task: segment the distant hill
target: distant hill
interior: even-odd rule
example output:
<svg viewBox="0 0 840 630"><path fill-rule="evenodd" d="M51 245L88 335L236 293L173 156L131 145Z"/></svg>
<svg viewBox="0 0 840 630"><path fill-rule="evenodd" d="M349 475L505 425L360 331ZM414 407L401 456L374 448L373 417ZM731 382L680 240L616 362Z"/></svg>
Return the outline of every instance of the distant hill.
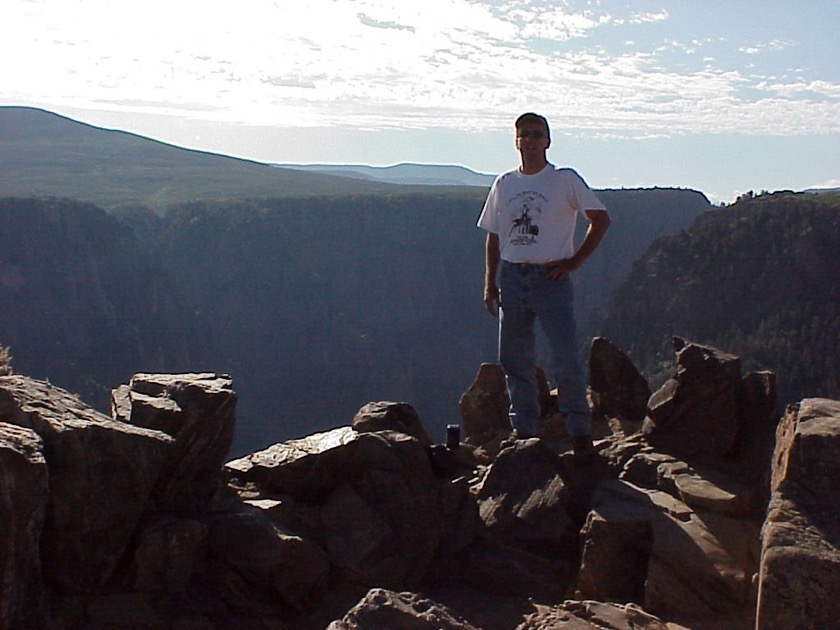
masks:
<svg viewBox="0 0 840 630"><path fill-rule="evenodd" d="M489 188L496 175L481 174L461 166L435 165L403 163L386 167L377 167L364 165L338 164L277 164L278 167L350 177L395 184L408 185L451 186L477 186Z"/></svg>
<svg viewBox="0 0 840 630"><path fill-rule="evenodd" d="M122 131L103 129L39 109L22 107L0 107L0 197L65 197L93 203L107 210L141 205L159 210L191 201L369 194L392 194L394 187L380 182L279 168L256 162L182 148Z"/></svg>
<svg viewBox="0 0 840 630"><path fill-rule="evenodd" d="M780 400L784 403L807 397L840 397L840 195L780 193L741 198L732 206L702 215L689 230L657 240L635 264L624 282L617 289L601 332L629 353L640 368L658 383L671 372L673 359L671 335L679 335L701 343L711 344L749 359L748 369L767 369L777 372Z"/></svg>

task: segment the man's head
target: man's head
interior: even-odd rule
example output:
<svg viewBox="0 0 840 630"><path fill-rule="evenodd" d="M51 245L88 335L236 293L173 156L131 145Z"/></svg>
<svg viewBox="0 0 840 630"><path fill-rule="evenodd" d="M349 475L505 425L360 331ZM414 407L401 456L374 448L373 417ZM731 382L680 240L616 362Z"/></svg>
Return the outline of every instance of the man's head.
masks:
<svg viewBox="0 0 840 630"><path fill-rule="evenodd" d="M546 152L551 143L548 122L543 116L532 113L527 113L520 116L515 123L516 133L515 146L520 155L520 170L524 173L530 174L540 171L547 163Z"/></svg>
<svg viewBox="0 0 840 630"><path fill-rule="evenodd" d="M550 131L547 119L543 116L532 112L528 112L523 114L516 119L515 126L517 138L528 137L538 131L542 130L544 136L550 144Z"/></svg>

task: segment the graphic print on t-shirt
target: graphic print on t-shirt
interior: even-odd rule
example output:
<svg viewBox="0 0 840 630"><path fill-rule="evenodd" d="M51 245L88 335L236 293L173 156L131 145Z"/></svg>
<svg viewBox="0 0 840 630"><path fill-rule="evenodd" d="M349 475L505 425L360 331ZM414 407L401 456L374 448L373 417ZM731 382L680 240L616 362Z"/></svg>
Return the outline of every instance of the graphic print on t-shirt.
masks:
<svg viewBox="0 0 840 630"><path fill-rule="evenodd" d="M544 196L538 193L529 191L518 194L509 201L508 206L511 210L511 227L508 234L509 242L513 245L532 245L536 243L539 232L539 222L542 212L543 204L546 200Z"/></svg>

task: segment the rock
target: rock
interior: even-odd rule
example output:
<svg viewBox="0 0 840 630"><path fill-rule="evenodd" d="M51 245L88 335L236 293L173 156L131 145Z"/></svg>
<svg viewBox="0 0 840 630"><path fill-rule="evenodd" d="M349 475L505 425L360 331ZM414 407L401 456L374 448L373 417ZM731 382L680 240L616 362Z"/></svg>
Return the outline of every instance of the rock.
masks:
<svg viewBox="0 0 840 630"><path fill-rule="evenodd" d="M518 547L499 540L489 540L471 545L463 555L463 562L461 566L453 565L452 569L460 578L461 583L466 583L482 592L499 596L519 595L535 598L540 601L558 601L563 599L569 585L571 561L553 554L543 554Z"/></svg>
<svg viewBox="0 0 840 630"><path fill-rule="evenodd" d="M666 623L633 604L624 605L594 601L568 601L559 606L546 609L530 615L515 630L553 630L557 628L572 630L678 630L678 626Z"/></svg>
<svg viewBox="0 0 840 630"><path fill-rule="evenodd" d="M511 447L503 449L488 470L482 482L477 488L476 498L480 517L488 536L543 553L561 553L576 548L578 528L569 515L566 504L570 501L569 492L558 471L559 459L537 439L516 441Z"/></svg>
<svg viewBox="0 0 840 630"><path fill-rule="evenodd" d="M780 417L777 408L776 378L774 372L752 372L742 379L740 408L741 416L737 447L737 454L740 465L740 470L743 477L757 484L764 489L764 504L769 500L770 474L771 464L776 441L776 431Z"/></svg>
<svg viewBox="0 0 840 630"><path fill-rule="evenodd" d="M240 578L250 593L249 600L265 593L269 603L272 598L278 598L287 605L299 610L313 603L326 589L329 572L329 563L326 553L312 542L282 531L273 524L261 510L247 506L243 506L235 512L219 515L211 519L209 525L209 542L212 555L217 561L207 568L210 574L233 572L236 578ZM224 591L222 593L234 607L240 605L241 591L232 593ZM231 595L236 599L230 601Z"/></svg>
<svg viewBox="0 0 840 630"><path fill-rule="evenodd" d="M626 629L828 627L839 616L840 466L840 402L806 398L776 423L773 374L756 372L741 380L736 359L714 349L678 341L679 368L666 397L652 396L646 434L623 431L633 422L613 417L622 426L597 442L598 458L588 467L575 463L565 436L508 441L491 449L477 437L503 431L491 428L452 449L429 444L415 411L404 403L373 402L359 410L353 425L270 447L220 466L235 418L230 378L211 374L139 375L113 392L114 420L100 415L63 390L17 375L0 378L0 627L54 627L67 630L89 627L310 629L381 628ZM627 415L615 397L600 408ZM769 490L773 495L764 529L760 530ZM768 460L771 440L778 448Z"/></svg>
<svg viewBox="0 0 840 630"><path fill-rule="evenodd" d="M705 511L741 519L748 519L761 513L764 507L760 489L755 485L747 484L732 476L710 470L700 472L680 462L674 464L678 470L665 466L660 468L661 473L659 488L668 492L696 511L701 512Z"/></svg>
<svg viewBox="0 0 840 630"><path fill-rule="evenodd" d="M779 425L773 463L770 505L762 533L762 547L757 606L757 627L761 630L773 628L822 628L835 627L840 616L840 514L837 507L840 501L840 401L821 399L806 399L790 407Z"/></svg>
<svg viewBox="0 0 840 630"><path fill-rule="evenodd" d="M644 609L665 619L711 622L718 618L730 619L731 628L741 628L750 616L752 578L757 566L758 525L749 521L739 520L708 512L695 512L681 501L661 491L643 489L621 481L604 481L593 498L593 510L584 529L595 538L585 537L583 544L582 573L577 584L583 599L606 595L636 600L640 595L627 580L626 571L645 576L643 583ZM610 563L607 557L611 550L628 560Z"/></svg>
<svg viewBox="0 0 840 630"><path fill-rule="evenodd" d="M357 457L353 467L344 471L345 482L335 488L326 501L322 511L327 549L331 552L331 558L349 579L371 586L400 589L418 584L429 569L444 529L444 523L436 479L433 474L426 449L418 442L401 433L381 432L373 434L360 434L357 438Z"/></svg>
<svg viewBox="0 0 840 630"><path fill-rule="evenodd" d="M714 348L688 342L676 337L674 343L677 354L678 372L651 396L643 429L646 439L659 450L702 461L719 462L732 452L739 432L740 359Z"/></svg>
<svg viewBox="0 0 840 630"><path fill-rule="evenodd" d="M226 459L233 439L237 398L230 377L207 373L194 374L135 374L127 385L116 389L112 394L112 412L114 417L137 426L162 431L173 437L175 444L155 494L155 500L161 509L192 513L206 511L220 483L220 470Z"/></svg>
<svg viewBox="0 0 840 630"><path fill-rule="evenodd" d="M580 534L585 542L578 579L578 589L581 596L600 601L645 604L645 583L652 551L653 537L651 519L643 515L632 515L609 522L596 511L591 511Z"/></svg>
<svg viewBox="0 0 840 630"><path fill-rule="evenodd" d="M43 625L42 617L43 611L40 547L49 495L49 481L46 463L42 450L42 441L33 430L0 422L0 628L39 627Z"/></svg>
<svg viewBox="0 0 840 630"><path fill-rule="evenodd" d="M401 432L383 431L372 433L359 433L348 427L274 447L226 464L225 471L232 483L254 483L269 492L290 496L298 503L319 503L321 528L318 538L343 578L367 585L400 589L418 582L429 568L445 527L436 479L433 473L427 449L416 439Z"/></svg>
<svg viewBox="0 0 840 630"><path fill-rule="evenodd" d="M480 630L459 617L442 605L416 594L406 592L398 593L380 588L374 588L340 620L333 621L326 630Z"/></svg>
<svg viewBox="0 0 840 630"><path fill-rule="evenodd" d="M510 404L504 372L498 364L482 363L474 381L462 395L459 401L459 409L466 439L486 436L491 439L501 432L506 437L510 432L509 408ZM551 391L544 371L541 367L535 366L535 379L538 391L538 401L542 418L548 418L557 411L556 402L556 394Z"/></svg>
<svg viewBox="0 0 840 630"><path fill-rule="evenodd" d="M509 410L510 402L508 395L504 372L498 364L482 363L475 379L459 400L459 408L465 438L496 430L510 432Z"/></svg>
<svg viewBox="0 0 840 630"><path fill-rule="evenodd" d="M440 482L440 497L445 525L445 529L438 551L439 555L445 557L466 549L477 537L480 521L478 506L472 493L468 479L462 477L451 481L447 480Z"/></svg>
<svg viewBox="0 0 840 630"><path fill-rule="evenodd" d="M24 376L0 376L0 420L31 429L40 436L48 470L50 494L41 549L44 575L50 580L72 591L98 590L109 579L127 548L137 525L148 504L174 441L166 434L115 421L95 411L64 390Z"/></svg>
<svg viewBox="0 0 840 630"><path fill-rule="evenodd" d="M150 518L138 527L131 564L128 572L130 576L128 583L133 591L152 593L183 593L188 590L193 580L195 572L201 568L201 560L206 556L209 526L201 520L170 515L157 515Z"/></svg>
<svg viewBox="0 0 840 630"><path fill-rule="evenodd" d="M255 483L270 492L287 494L298 497L304 497L309 501L314 502L324 498L336 487L345 481L346 471L353 466L357 456L359 434L350 427L341 427L326 432L314 434L303 438L273 445L268 448L229 462L224 466L222 475L225 482Z"/></svg>
<svg viewBox="0 0 840 630"><path fill-rule="evenodd" d="M640 424L645 418L648 402L652 392L646 380L639 372L628 356L606 339L597 336L591 343L589 361L589 382L593 406L593 414L606 418L618 418L634 424Z"/></svg>
<svg viewBox="0 0 840 630"><path fill-rule="evenodd" d="M415 409L409 403L399 402L378 401L365 404L356 414L352 421L352 428L360 433L375 432L387 430L401 432L416 438L425 446L429 446L431 442L425 430Z"/></svg>

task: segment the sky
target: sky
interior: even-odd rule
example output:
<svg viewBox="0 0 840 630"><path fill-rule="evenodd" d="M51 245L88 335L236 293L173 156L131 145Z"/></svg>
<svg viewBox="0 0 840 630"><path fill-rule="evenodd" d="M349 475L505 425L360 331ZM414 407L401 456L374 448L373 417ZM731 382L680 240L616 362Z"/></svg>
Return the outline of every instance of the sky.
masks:
<svg viewBox="0 0 840 630"><path fill-rule="evenodd" d="M106 0L3 0L0 45L0 104L39 107L97 126L128 131L181 146L272 163L346 163L385 166L405 162L460 165L482 173L497 173L517 166L512 123L520 113L534 111L547 116L552 128L551 162L575 168L593 188L678 187L703 191L713 202L730 202L747 191L840 187L840 0L421 0L147 0L141 3Z"/></svg>

